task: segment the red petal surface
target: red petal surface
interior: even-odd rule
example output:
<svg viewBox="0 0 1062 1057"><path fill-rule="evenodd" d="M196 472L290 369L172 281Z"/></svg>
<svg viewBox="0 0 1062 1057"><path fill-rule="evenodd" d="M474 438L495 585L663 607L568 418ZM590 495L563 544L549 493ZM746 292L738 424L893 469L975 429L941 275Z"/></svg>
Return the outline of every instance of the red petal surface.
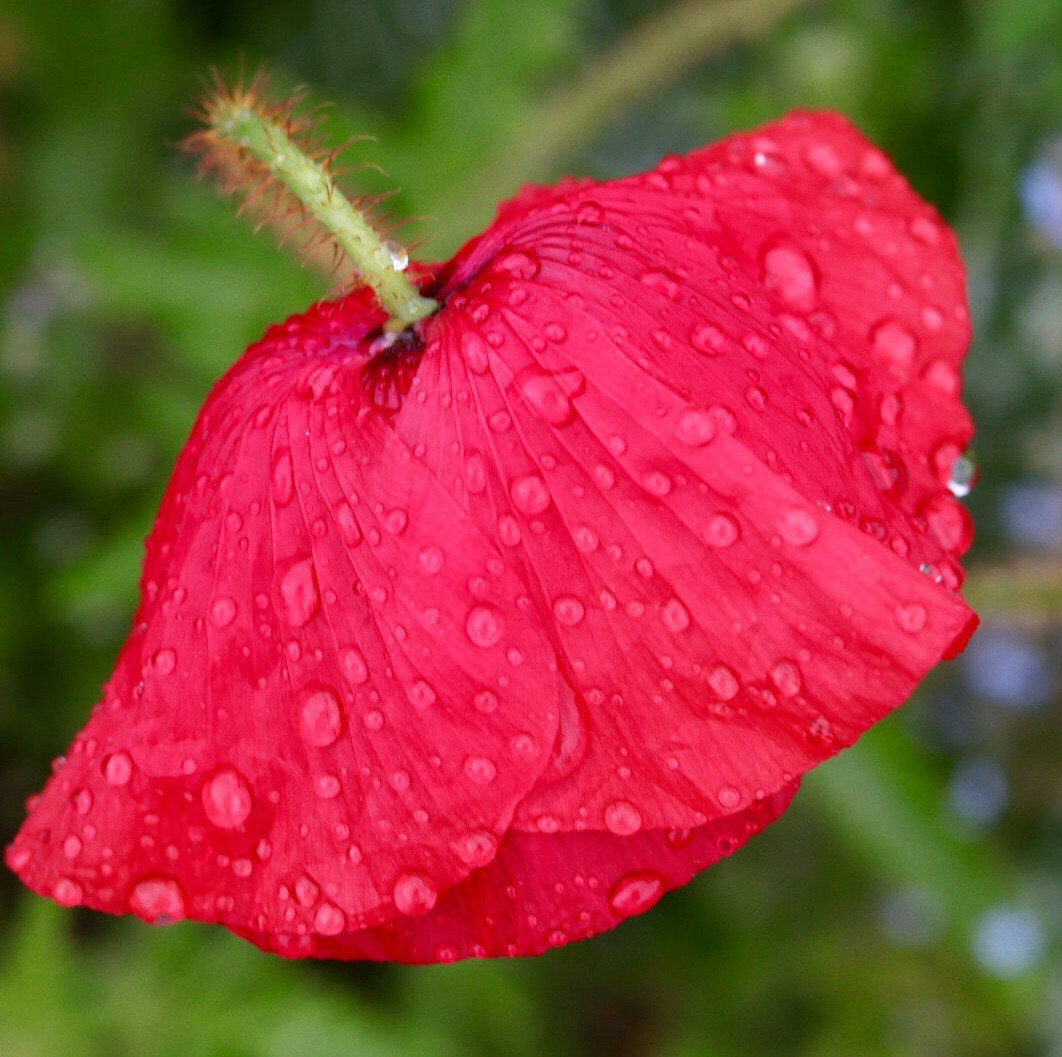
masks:
<svg viewBox="0 0 1062 1057"><path fill-rule="evenodd" d="M971 434L957 375L968 336L962 270L952 235L873 147L836 115L797 115L623 181L526 189L429 284L445 306L412 337L381 338L381 318L364 294L316 307L254 345L212 393L179 462L148 545L141 609L102 702L32 809L6 860L32 888L59 901L163 921L186 916L220 923L283 955L432 961L479 955L532 953L609 928L741 843L783 811L801 774L845 746L904 699L937 659L959 649L976 621L957 593L970 523L947 489L947 474Z"/></svg>

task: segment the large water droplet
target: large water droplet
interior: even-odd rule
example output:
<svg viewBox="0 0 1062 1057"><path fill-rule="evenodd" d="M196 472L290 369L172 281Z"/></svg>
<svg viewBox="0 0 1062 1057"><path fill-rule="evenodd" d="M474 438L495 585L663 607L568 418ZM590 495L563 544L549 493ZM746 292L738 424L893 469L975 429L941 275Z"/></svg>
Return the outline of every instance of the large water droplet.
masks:
<svg viewBox="0 0 1062 1057"><path fill-rule="evenodd" d="M579 370L569 369L559 372L547 372L533 365L522 369L514 379L514 384L533 413L544 422L556 426L566 425L575 418L575 408L571 398L580 394L585 389L585 378Z"/></svg>
<svg viewBox="0 0 1062 1057"><path fill-rule="evenodd" d="M366 660L360 650L354 647L349 647L341 654L341 663L345 677L352 683L356 685L364 684L369 679L369 672Z"/></svg>
<svg viewBox="0 0 1062 1057"><path fill-rule="evenodd" d="M712 356L722 355L726 348L726 337L720 328L710 323L698 323L691 332L690 339L693 348L705 355Z"/></svg>
<svg viewBox="0 0 1062 1057"><path fill-rule="evenodd" d="M64 907L73 907L81 904L84 899L84 892L80 883L70 878L61 877L55 881L52 890L52 897L55 902Z"/></svg>
<svg viewBox="0 0 1062 1057"><path fill-rule="evenodd" d="M554 615L559 622L567 626L576 626L585 618L585 608L583 604L577 597L570 595L563 595L554 600L553 607Z"/></svg>
<svg viewBox="0 0 1062 1057"><path fill-rule="evenodd" d="M575 215L576 223L585 226L599 226L605 221L605 210L598 202L591 200L582 203L577 207Z"/></svg>
<svg viewBox="0 0 1062 1057"><path fill-rule="evenodd" d="M461 351L467 365L472 372L481 375L486 374L489 369L489 356L487 346L480 336L472 331L463 335L461 339Z"/></svg>
<svg viewBox="0 0 1062 1057"><path fill-rule="evenodd" d="M541 267L538 257L533 252L522 250L512 250L495 259L491 266L491 270L518 280L528 281L535 278L539 274Z"/></svg>
<svg viewBox="0 0 1062 1057"><path fill-rule="evenodd" d="M474 644L483 648L488 648L496 644L502 637L504 630L504 623L498 610L492 606L480 605L472 608L467 616L466 625L466 632L470 641Z"/></svg>
<svg viewBox="0 0 1062 1057"><path fill-rule="evenodd" d="M202 790L202 802L208 819L215 825L224 829L234 829L240 827L250 815L253 804L253 797L248 783L238 771L230 767L223 767L212 775L205 783Z"/></svg>
<svg viewBox="0 0 1062 1057"><path fill-rule="evenodd" d="M300 712L300 732L303 739L309 745L322 748L333 744L338 738L343 726L343 717L338 698L334 692L327 688L321 687L309 691L303 697Z"/></svg>
<svg viewBox="0 0 1062 1057"><path fill-rule="evenodd" d="M510 485L510 494L517 509L528 515L535 515L544 512L550 504L550 495L541 477L535 473L531 473L515 478Z"/></svg>
<svg viewBox="0 0 1062 1057"><path fill-rule="evenodd" d="M604 819L607 829L614 834L622 836L632 835L640 830L642 825L642 817L635 805L625 800L617 800L606 807L604 813Z"/></svg>
<svg viewBox="0 0 1062 1057"><path fill-rule="evenodd" d="M342 933L346 928L346 916L338 907L331 903L323 902L317 909L314 915L314 929L319 935L332 936Z"/></svg>
<svg viewBox="0 0 1062 1057"><path fill-rule="evenodd" d="M719 512L709 517L705 527L704 537L706 543L713 547L724 548L734 544L740 536L740 528L736 519L732 516L726 513Z"/></svg>
<svg viewBox="0 0 1062 1057"><path fill-rule="evenodd" d="M794 245L782 243L767 246L762 257L763 283L796 312L809 312L816 306L818 299L819 276L817 268L807 253Z"/></svg>
<svg viewBox="0 0 1062 1057"><path fill-rule="evenodd" d="M463 767L466 777L475 784L486 785L494 781L497 774L497 767L489 758L482 756L469 756L465 761Z"/></svg>
<svg viewBox="0 0 1062 1057"><path fill-rule="evenodd" d="M624 875L615 883L608 896L608 903L611 910L617 917L624 918L644 912L654 905L666 891L666 882L660 874L652 871L636 871Z"/></svg>
<svg viewBox="0 0 1062 1057"><path fill-rule="evenodd" d="M445 559L443 550L432 543L421 548L417 555L418 567L424 575L436 575L442 570Z"/></svg>
<svg viewBox="0 0 1062 1057"><path fill-rule="evenodd" d="M732 700L740 690L740 683L734 671L726 665L718 665L709 672L707 678L708 685L716 696L723 701Z"/></svg>
<svg viewBox="0 0 1062 1057"><path fill-rule="evenodd" d="M177 656L174 650L167 648L162 648L155 653L152 659L153 667L159 674L166 675L170 674L175 670L177 662Z"/></svg>
<svg viewBox="0 0 1062 1057"><path fill-rule="evenodd" d="M110 784L117 787L127 785L132 776L133 764L129 754L123 751L118 751L108 755L103 759L101 767L105 780Z"/></svg>
<svg viewBox="0 0 1062 1057"><path fill-rule="evenodd" d="M895 611L896 623L905 631L915 634L923 630L927 624L928 616L926 609L921 603L899 604Z"/></svg>
<svg viewBox="0 0 1062 1057"><path fill-rule="evenodd" d="M434 688L425 680L417 678L407 689L407 697L414 708L421 711L428 708L435 703L437 698Z"/></svg>
<svg viewBox="0 0 1062 1057"><path fill-rule="evenodd" d="M186 915L184 895L178 882L171 878L160 876L144 877L133 886L129 900L129 907L132 912L152 924L164 924L182 920Z"/></svg>
<svg viewBox="0 0 1062 1057"><path fill-rule="evenodd" d="M235 618L237 610L236 602L228 596L219 596L212 601L210 608L210 621L217 627L221 628L229 626Z"/></svg>
<svg viewBox="0 0 1062 1057"><path fill-rule="evenodd" d="M802 677L799 667L795 662L788 660L782 660L773 667L769 674L772 683L783 697L789 697L797 695L802 690Z"/></svg>
<svg viewBox="0 0 1062 1057"><path fill-rule="evenodd" d="M661 610L661 619L665 627L671 632L676 634L686 630L691 625L691 616L686 606L677 598L671 598L663 606Z"/></svg>
<svg viewBox="0 0 1062 1057"><path fill-rule="evenodd" d="M702 409L691 409L683 412L678 419L675 428L675 436L682 443L692 447L704 445L711 441L716 433L716 426L715 419L709 411Z"/></svg>
<svg viewBox="0 0 1062 1057"><path fill-rule="evenodd" d="M911 330L896 319L886 318L877 323L871 330L870 337L874 350L902 373L906 373L913 362L918 348L917 339Z"/></svg>
<svg viewBox="0 0 1062 1057"><path fill-rule="evenodd" d="M320 599L315 569L312 558L307 557L294 561L280 577L278 587L280 616L291 626L298 628L308 623L318 610Z"/></svg>
<svg viewBox="0 0 1062 1057"><path fill-rule="evenodd" d="M675 277L666 272L658 270L650 270L645 272L639 277L642 284L671 301L678 301L681 297L681 284Z"/></svg>
<svg viewBox="0 0 1062 1057"><path fill-rule="evenodd" d="M437 900L437 891L429 878L419 872L403 872L396 880L393 891L395 905L399 912L408 916L420 916L431 911Z"/></svg>
<svg viewBox="0 0 1062 1057"><path fill-rule="evenodd" d="M287 505L294 496L294 483L293 466L290 451L282 449L274 456L272 469L271 486L272 495L276 504L282 506Z"/></svg>
<svg viewBox="0 0 1062 1057"><path fill-rule="evenodd" d="M493 861L497 853L498 843L496 836L488 831L476 831L455 841L453 848L458 857L465 865L475 868L483 867Z"/></svg>
<svg viewBox="0 0 1062 1057"><path fill-rule="evenodd" d="M794 507L784 512L778 520L778 531L784 539L797 546L805 546L810 544L819 536L820 528L818 518L811 511L804 508Z"/></svg>

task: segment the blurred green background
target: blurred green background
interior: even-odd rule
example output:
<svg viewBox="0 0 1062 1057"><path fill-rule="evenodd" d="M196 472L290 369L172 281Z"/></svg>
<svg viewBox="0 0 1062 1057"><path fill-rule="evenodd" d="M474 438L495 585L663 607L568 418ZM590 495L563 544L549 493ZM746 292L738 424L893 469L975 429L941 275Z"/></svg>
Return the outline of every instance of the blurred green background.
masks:
<svg viewBox="0 0 1062 1057"><path fill-rule="evenodd" d="M327 279L290 261L267 234L254 235L172 147L192 127L187 111L207 68L269 65L280 91L306 81L316 100L333 100L325 125L332 141L369 133L346 153L350 190L402 189L387 210L419 219L398 232L425 256L447 254L489 219L498 196L563 173L619 176L798 106L838 108L853 117L957 228L968 264L976 337L966 376L983 478L969 499L979 530L968 589L984 624L963 658L933 673L907 708L811 777L788 815L736 856L609 935L532 960L435 967L283 963L218 930L187 923L167 930L54 907L0 875L0 1053L7 1057L326 1057L330 1055L600 1055L604 1057L1013 1057L1062 1055L1062 777L1059 656L1062 648L1062 4L1053 0L701 0L679 4L630 0L168 0L2 0L0 29L0 844L14 835L22 809L97 698L133 612L141 545L174 458L212 381L265 327L330 292Z"/></svg>

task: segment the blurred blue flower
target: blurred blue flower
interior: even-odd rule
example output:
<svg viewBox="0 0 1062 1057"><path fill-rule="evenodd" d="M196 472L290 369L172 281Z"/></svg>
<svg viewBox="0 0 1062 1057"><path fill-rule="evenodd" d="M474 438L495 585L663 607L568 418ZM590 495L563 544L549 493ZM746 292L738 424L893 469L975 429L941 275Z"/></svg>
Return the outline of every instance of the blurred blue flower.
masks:
<svg viewBox="0 0 1062 1057"><path fill-rule="evenodd" d="M963 678L970 690L979 696L1017 710L1025 710L1042 706L1050 699L1054 689L1054 679L1048 655L1036 643L1016 630L985 624L970 643L961 659Z"/></svg>
<svg viewBox="0 0 1062 1057"><path fill-rule="evenodd" d="M990 975L1006 979L1014 978L1034 967L1043 957L1045 946L1044 932L1038 917L1029 910L1015 906L999 905L986 912L977 923L972 943L974 957Z"/></svg>
<svg viewBox="0 0 1062 1057"><path fill-rule="evenodd" d="M1062 551L1062 488L1052 482L1031 480L1025 480L1014 484L1007 488L1002 500L1000 512L1005 529L1013 542L1020 546L1053 551Z"/></svg>
<svg viewBox="0 0 1062 1057"><path fill-rule="evenodd" d="M979 829L986 827L994 823L1006 806L1009 791L1007 777L1002 767L994 761L983 758L973 758L961 762L955 770L948 787L948 798L951 809L963 822Z"/></svg>
<svg viewBox="0 0 1062 1057"><path fill-rule="evenodd" d="M1047 140L1036 159L1021 174L1019 182L1019 194L1029 223L1036 228L1057 248L1062 249L1062 137Z"/></svg>

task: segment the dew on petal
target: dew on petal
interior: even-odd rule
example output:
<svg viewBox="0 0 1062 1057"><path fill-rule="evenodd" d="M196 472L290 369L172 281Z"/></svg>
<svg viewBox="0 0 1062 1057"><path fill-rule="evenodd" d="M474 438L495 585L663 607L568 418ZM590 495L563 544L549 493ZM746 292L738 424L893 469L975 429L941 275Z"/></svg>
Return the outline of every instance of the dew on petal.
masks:
<svg viewBox="0 0 1062 1057"><path fill-rule="evenodd" d="M369 679L369 672L367 663L361 651L354 647L349 647L341 653L341 662L344 675L352 683L356 685L364 684Z"/></svg>
<svg viewBox="0 0 1062 1057"><path fill-rule="evenodd" d="M901 371L906 371L914 361L918 348L918 341L912 331L896 319L887 318L878 322L871 330L870 339L874 350L889 363Z"/></svg>
<svg viewBox="0 0 1062 1057"><path fill-rule="evenodd" d="M529 251L521 250L513 250L498 257L491 263L491 270L508 276L514 279L526 281L534 279L540 273L541 265L538 256Z"/></svg>
<svg viewBox="0 0 1062 1057"><path fill-rule="evenodd" d="M417 556L418 568L426 575L436 575L442 570L445 560L444 552L437 545L429 544L420 549Z"/></svg>
<svg viewBox="0 0 1062 1057"><path fill-rule="evenodd" d="M712 356L721 355L726 349L726 339L722 329L710 323L700 323L695 325L690 335L690 341L695 350L705 355Z"/></svg>
<svg viewBox="0 0 1062 1057"><path fill-rule="evenodd" d="M928 615L924 606L919 603L899 604L895 611L897 624L905 631L915 634L923 630L927 623Z"/></svg>
<svg viewBox="0 0 1062 1057"><path fill-rule="evenodd" d="M286 448L277 453L273 461L271 483L271 492L276 505L284 506L291 502L294 494L294 478L292 461L290 452Z"/></svg>
<svg viewBox="0 0 1062 1057"><path fill-rule="evenodd" d="M794 245L776 244L768 247L762 257L763 280L766 287L797 312L810 312L818 302L818 270L808 254Z"/></svg>
<svg viewBox="0 0 1062 1057"><path fill-rule="evenodd" d="M500 641L504 632L504 624L500 613L495 607L486 605L472 607L467 617L466 624L466 632L469 639L473 644L483 648L488 648Z"/></svg>
<svg viewBox="0 0 1062 1057"><path fill-rule="evenodd" d="M184 894L178 882L172 878L160 876L150 876L142 879L133 886L129 899L129 909L139 917L152 924L163 924L182 920L186 915Z"/></svg>
<svg viewBox="0 0 1062 1057"><path fill-rule="evenodd" d="M550 504L550 496L541 477L537 474L531 473L515 478L510 485L510 494L516 508L525 514L531 516L541 513L547 509Z"/></svg>
<svg viewBox="0 0 1062 1057"><path fill-rule="evenodd" d="M740 685L737 677L734 671L726 665L718 665L708 673L707 680L709 686L718 699L725 701L733 699L739 691Z"/></svg>
<svg viewBox="0 0 1062 1057"><path fill-rule="evenodd" d="M332 936L342 933L346 928L346 917L342 910L331 903L323 902L316 910L313 923L314 931L321 935Z"/></svg>
<svg viewBox="0 0 1062 1057"><path fill-rule="evenodd" d="M805 546L811 543L818 537L820 530L818 518L811 511L804 508L794 507L784 512L778 522L778 530L782 537L789 542L797 546Z"/></svg>
<svg viewBox="0 0 1062 1057"><path fill-rule="evenodd" d="M473 332L466 332L461 339L461 351L466 364L473 373L481 375L486 374L489 369L489 356L487 346L479 335Z"/></svg>
<svg viewBox="0 0 1062 1057"><path fill-rule="evenodd" d="M585 386L585 379L581 372L574 370L557 373L550 373L536 366L531 366L522 370L514 380L514 384L533 414L548 424L556 426L566 425L574 419L576 411L571 397L580 394Z"/></svg>
<svg viewBox="0 0 1062 1057"><path fill-rule="evenodd" d="M639 279L648 288L672 301L678 301L681 297L681 285L675 277L666 272L658 270L649 270L640 275Z"/></svg>
<svg viewBox="0 0 1062 1057"><path fill-rule="evenodd" d="M332 690L322 687L311 690L303 697L300 712L300 732L303 739L308 745L322 748L333 744L338 738L343 726L343 718L338 698Z"/></svg>
<svg viewBox="0 0 1062 1057"><path fill-rule="evenodd" d="M418 710L424 710L434 704L437 698L434 688L426 680L417 679L407 687L407 696L411 704Z"/></svg>
<svg viewBox="0 0 1062 1057"><path fill-rule="evenodd" d="M80 905L84 899L84 893L81 883L69 878L61 877L54 884L52 890L52 897L56 903L67 908Z"/></svg>
<svg viewBox="0 0 1062 1057"><path fill-rule="evenodd" d="M403 872L395 881L393 895L396 908L403 914L411 917L420 916L431 911L437 900L437 890L430 880L423 874L416 872Z"/></svg>
<svg viewBox="0 0 1062 1057"><path fill-rule="evenodd" d="M205 783L202 790L202 802L208 819L215 825L224 829L234 829L240 827L250 815L253 804L253 797L248 783L238 771L230 767L225 767L215 772Z"/></svg>
<svg viewBox="0 0 1062 1057"><path fill-rule="evenodd" d="M319 609L320 599L315 569L311 558L307 557L292 563L280 578L278 587L280 615L291 627L298 628L307 624Z"/></svg>
<svg viewBox="0 0 1062 1057"><path fill-rule="evenodd" d="M632 835L640 830L642 825L642 816L634 804L624 800L617 800L606 807L604 813L604 820L607 829L614 834L622 836Z"/></svg>
<svg viewBox="0 0 1062 1057"><path fill-rule="evenodd" d="M577 626L585 617L585 607L579 599L570 595L558 596L553 603L553 611L556 618L560 623L569 626Z"/></svg>
<svg viewBox="0 0 1062 1057"><path fill-rule="evenodd" d="M163 675L171 674L175 670L177 662L177 654L173 649L165 648L161 648L153 655L152 662L156 671Z"/></svg>
<svg viewBox="0 0 1062 1057"><path fill-rule="evenodd" d="M118 751L104 757L101 767L103 775L106 781L113 786L120 787L128 784L132 776L133 770L133 765L130 755L124 751Z"/></svg>
<svg viewBox="0 0 1062 1057"><path fill-rule="evenodd" d="M212 624L217 627L222 628L229 626L235 618L237 611L236 601L227 596L219 596L212 601L210 609L210 619Z"/></svg>
<svg viewBox="0 0 1062 1057"><path fill-rule="evenodd" d="M666 889L666 883L662 876L652 871L636 871L623 875L609 892L608 903L611 910L617 917L624 918L639 914L647 910L660 900Z"/></svg>
<svg viewBox="0 0 1062 1057"><path fill-rule="evenodd" d="M480 830L459 838L454 844L453 848L456 855L465 865L475 868L480 868L490 863L496 856L498 848L498 840L492 832Z"/></svg>
<svg viewBox="0 0 1062 1057"><path fill-rule="evenodd" d="M721 512L713 515L708 519L704 533L705 542L714 548L723 548L731 546L740 536L740 528L736 519L731 515Z"/></svg>
<svg viewBox="0 0 1062 1057"><path fill-rule="evenodd" d="M677 598L670 598L661 609L661 619L666 628L673 633L678 633L687 630L691 623L691 616L686 606Z"/></svg>
<svg viewBox="0 0 1062 1057"><path fill-rule="evenodd" d="M711 441L716 433L716 420L709 411L701 409L691 409L682 413L675 426L675 436L682 443L692 447L701 446Z"/></svg>
<svg viewBox="0 0 1062 1057"><path fill-rule="evenodd" d="M465 761L463 767L466 777L475 784L486 785L494 781L497 774L497 767L489 758L482 756L469 756Z"/></svg>
<svg viewBox="0 0 1062 1057"><path fill-rule="evenodd" d="M789 697L794 696L802 690L802 678L800 670L796 663L788 660L783 660L774 665L769 674L771 682L783 697Z"/></svg>

